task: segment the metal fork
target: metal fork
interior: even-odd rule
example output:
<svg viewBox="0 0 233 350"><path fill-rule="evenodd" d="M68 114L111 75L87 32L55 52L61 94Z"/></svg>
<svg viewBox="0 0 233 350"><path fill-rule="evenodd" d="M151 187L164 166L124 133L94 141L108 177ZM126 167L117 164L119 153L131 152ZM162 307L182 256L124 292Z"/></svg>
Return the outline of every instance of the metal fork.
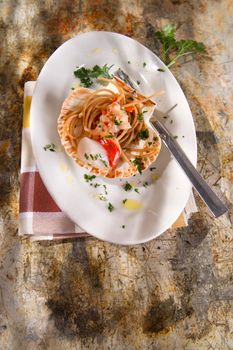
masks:
<svg viewBox="0 0 233 350"><path fill-rule="evenodd" d="M153 129L155 129L159 134L162 140L176 160L183 170L193 186L216 218L226 213L228 209L220 199L213 191L207 183L195 168L182 149L170 133L165 127L162 123L157 120L150 120L150 123ZM114 74L135 90L137 89L134 84L130 78L125 72L120 69L118 69ZM166 113L167 114L173 109L174 109L176 105L170 108Z"/></svg>

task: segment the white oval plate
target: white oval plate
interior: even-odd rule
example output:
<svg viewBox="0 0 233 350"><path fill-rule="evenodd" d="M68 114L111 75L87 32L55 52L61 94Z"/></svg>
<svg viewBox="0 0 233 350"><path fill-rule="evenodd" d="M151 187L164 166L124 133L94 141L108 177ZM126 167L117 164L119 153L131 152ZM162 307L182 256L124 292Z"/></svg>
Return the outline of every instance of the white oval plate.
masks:
<svg viewBox="0 0 233 350"><path fill-rule="evenodd" d="M33 150L41 176L48 190L60 208L77 224L92 235L100 239L120 244L136 244L148 241L158 236L171 226L179 216L186 204L192 187L186 177L164 146L158 158L153 166L155 170L147 170L142 176L138 175L128 180L139 188L139 194L132 190L127 192L122 188L126 181L97 178L92 182L102 184L95 188L84 180L83 175L87 172L76 164L60 147L60 142L57 130L57 121L63 101L70 92L72 87L75 83L73 72L77 66L84 65L90 68L95 65L114 64L111 73L120 66L135 81L141 81L140 90L147 95L154 91L164 90L165 94L156 100L159 110L164 112L177 102L177 108L172 111L169 118L165 120L165 124L174 136L178 136L177 140L194 165L196 164L197 150L194 124L187 101L179 85L172 74L164 65L160 59L148 49L136 41L120 34L108 32L88 32L75 37L65 43L55 51L46 63L39 76L33 96L31 110L31 130ZM137 210L125 209L121 202L125 198L138 200L141 207ZM56 152L44 151L43 147L53 142L57 148ZM98 199L98 193L105 196L104 183L107 188L107 202ZM110 213L107 207L109 202L113 204L114 210ZM164 68L166 72L158 72L157 68ZM145 181L150 185L146 188L142 185Z"/></svg>

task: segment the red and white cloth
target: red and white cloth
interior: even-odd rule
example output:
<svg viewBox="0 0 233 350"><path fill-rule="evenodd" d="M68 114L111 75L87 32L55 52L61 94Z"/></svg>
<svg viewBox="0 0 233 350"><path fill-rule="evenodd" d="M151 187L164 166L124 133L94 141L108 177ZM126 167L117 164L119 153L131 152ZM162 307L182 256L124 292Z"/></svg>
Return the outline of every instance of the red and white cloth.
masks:
<svg viewBox="0 0 233 350"><path fill-rule="evenodd" d="M24 111L22 137L21 160L20 190L19 225L19 235L29 235L34 240L45 240L59 239L88 236L88 234L82 229L71 221L60 209L56 204L48 192L42 180L38 171L32 149L30 130L30 107L32 95L36 82L28 82L25 84L24 95Z"/></svg>
<svg viewBox="0 0 233 350"><path fill-rule="evenodd" d="M36 165L36 161L33 154L31 142L30 127L30 106L33 92L36 82L29 81L25 84L24 95L24 111L22 137L21 160L20 193L19 235L28 235L33 240L46 240L61 239L77 237L84 237L89 235L84 230L70 220L65 213L63 213L54 201L48 192L41 178ZM198 211L192 193L190 198L183 212L176 222L173 226L175 228L185 226L187 226L190 213Z"/></svg>

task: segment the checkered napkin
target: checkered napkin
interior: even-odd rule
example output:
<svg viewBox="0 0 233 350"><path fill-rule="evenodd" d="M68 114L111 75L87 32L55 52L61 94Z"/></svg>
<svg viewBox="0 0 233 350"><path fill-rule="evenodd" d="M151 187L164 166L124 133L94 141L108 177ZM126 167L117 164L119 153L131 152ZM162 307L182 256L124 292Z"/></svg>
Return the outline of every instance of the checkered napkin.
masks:
<svg viewBox="0 0 233 350"><path fill-rule="evenodd" d="M29 81L25 84L24 93L24 111L22 137L21 160L20 191L19 235L28 235L33 240L49 240L89 236L86 232L74 223L61 211L48 192L41 178L37 168L35 159L32 150L30 131L30 106L33 92L36 82ZM197 209L193 195L192 193L184 210L172 227L175 228L187 226L189 216L192 212L196 212Z"/></svg>

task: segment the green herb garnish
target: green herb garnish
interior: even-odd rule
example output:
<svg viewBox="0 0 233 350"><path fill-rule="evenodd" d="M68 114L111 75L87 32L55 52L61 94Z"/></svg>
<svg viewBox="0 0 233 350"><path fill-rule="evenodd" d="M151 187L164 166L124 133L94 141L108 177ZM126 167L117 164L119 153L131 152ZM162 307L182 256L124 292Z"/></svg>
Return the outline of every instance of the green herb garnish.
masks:
<svg viewBox="0 0 233 350"><path fill-rule="evenodd" d="M115 125L120 126L118 125L122 124L122 121L121 121L117 119L115 119L114 122Z"/></svg>
<svg viewBox="0 0 233 350"><path fill-rule="evenodd" d="M155 167L151 167L150 170L151 171L155 170L157 168Z"/></svg>
<svg viewBox="0 0 233 350"><path fill-rule="evenodd" d="M108 209L111 213L114 209L114 206L110 203L108 203Z"/></svg>
<svg viewBox="0 0 233 350"><path fill-rule="evenodd" d="M90 175L84 174L84 180L85 178L86 182L89 182L96 178L96 176L94 175Z"/></svg>
<svg viewBox="0 0 233 350"><path fill-rule="evenodd" d="M108 168L108 165L106 161L102 159L100 160L106 168L107 166Z"/></svg>
<svg viewBox="0 0 233 350"><path fill-rule="evenodd" d="M103 201L107 201L107 198L101 194L99 196L99 200Z"/></svg>
<svg viewBox="0 0 233 350"><path fill-rule="evenodd" d="M141 175L142 171L142 165L143 167L142 159L140 157L136 157L133 161L131 161L137 168L138 171Z"/></svg>
<svg viewBox="0 0 233 350"><path fill-rule="evenodd" d="M94 188L96 188L100 186L100 184L96 183L95 185L94 183ZM92 184L91 183L91 185L92 185Z"/></svg>
<svg viewBox="0 0 233 350"><path fill-rule="evenodd" d="M122 225L122 229L126 228L125 227L125 225Z"/></svg>
<svg viewBox="0 0 233 350"><path fill-rule="evenodd" d="M152 144L152 142L149 141L148 144L150 147Z"/></svg>
<svg viewBox="0 0 233 350"><path fill-rule="evenodd" d="M128 199L125 199L121 201L123 202L121 203L125 204L127 200Z"/></svg>
<svg viewBox="0 0 233 350"><path fill-rule="evenodd" d="M179 137L176 135L172 137L175 139L177 139Z"/></svg>
<svg viewBox="0 0 233 350"><path fill-rule="evenodd" d="M56 146L52 143L50 144L48 144L43 147L43 148L46 152L48 150L52 152L56 152L55 151Z"/></svg>
<svg viewBox="0 0 233 350"><path fill-rule="evenodd" d="M128 60L128 64L131 64L130 60L129 62Z"/></svg>
<svg viewBox="0 0 233 350"><path fill-rule="evenodd" d="M126 191L130 191L132 189L132 185L130 183L126 182L126 184L124 186L124 190Z"/></svg>
<svg viewBox="0 0 233 350"><path fill-rule="evenodd" d="M93 80L90 78L97 78L101 76L109 79L113 77L109 74L109 70L110 70L112 66L108 66L106 63L105 65L101 67L98 65L96 65L91 69L83 67L79 68L78 69L74 71L74 75L78 78L80 79L81 83L80 85L85 87L89 87L93 84Z"/></svg>
<svg viewBox="0 0 233 350"><path fill-rule="evenodd" d="M148 187L149 183L148 185L148 182L144 182L143 185L145 188Z"/></svg>
<svg viewBox="0 0 233 350"><path fill-rule="evenodd" d="M89 159L89 157L86 152L84 155L87 160Z"/></svg>
<svg viewBox="0 0 233 350"><path fill-rule="evenodd" d="M172 24L167 24L159 31L155 32L155 35L162 45L162 57L165 64L170 67L176 63L178 59L179 59L183 56L192 56L198 53L204 53L206 52L204 44L202 42L198 42L194 40L186 39L188 40L176 40L175 36L175 32L177 28Z"/></svg>
<svg viewBox="0 0 233 350"><path fill-rule="evenodd" d="M137 80L137 84L140 85L140 81Z"/></svg>
<svg viewBox="0 0 233 350"><path fill-rule="evenodd" d="M143 62L143 68L145 68L147 64L146 62Z"/></svg>
<svg viewBox="0 0 233 350"><path fill-rule="evenodd" d="M165 70L161 68L158 68L157 71L161 72L165 72Z"/></svg>
<svg viewBox="0 0 233 350"><path fill-rule="evenodd" d="M143 120L143 113L139 113L137 116L138 120L141 121Z"/></svg>
<svg viewBox="0 0 233 350"><path fill-rule="evenodd" d="M133 190L137 193L139 193L139 189L137 188L136 188Z"/></svg>
<svg viewBox="0 0 233 350"><path fill-rule="evenodd" d="M108 193L107 192L107 188L105 184L103 185L105 192L106 196Z"/></svg>
<svg viewBox="0 0 233 350"><path fill-rule="evenodd" d="M109 135L102 136L105 138L113 138L113 135L109 134Z"/></svg>
<svg viewBox="0 0 233 350"><path fill-rule="evenodd" d="M144 129L146 130L143 130L138 133L138 137L143 140L145 140L149 137L149 133L148 129Z"/></svg>

